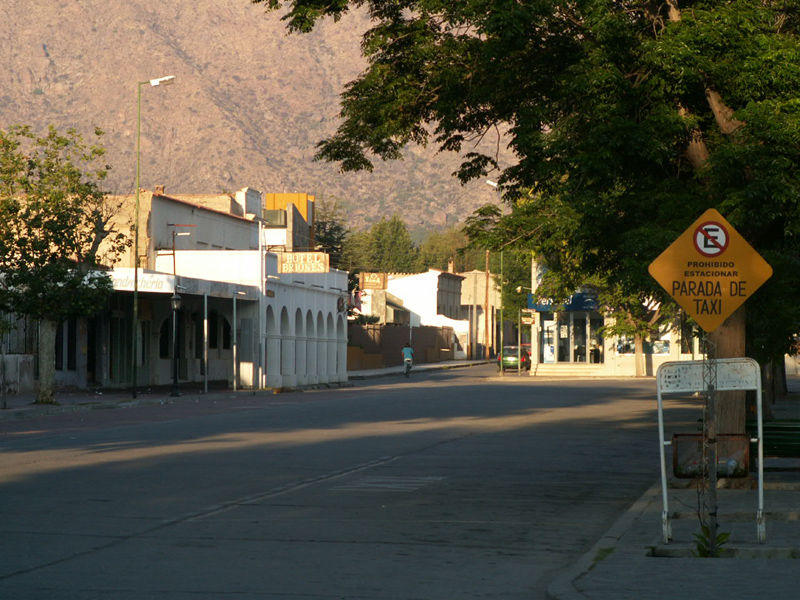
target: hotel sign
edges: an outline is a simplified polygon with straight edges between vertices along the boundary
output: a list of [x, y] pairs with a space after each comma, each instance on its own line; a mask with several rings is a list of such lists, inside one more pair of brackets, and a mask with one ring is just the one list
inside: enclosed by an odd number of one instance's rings
[[772, 276], [772, 268], [728, 222], [715, 209], [709, 209], [695, 222], [649, 266], [649, 273], [706, 332], [713, 332], [762, 285]]
[[283, 253], [278, 253], [278, 273], [329, 273], [329, 255], [322, 252], [285, 252]]

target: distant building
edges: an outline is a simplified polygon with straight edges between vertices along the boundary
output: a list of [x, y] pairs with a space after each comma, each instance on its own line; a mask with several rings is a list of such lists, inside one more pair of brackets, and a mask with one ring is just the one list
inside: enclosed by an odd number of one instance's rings
[[471, 333], [469, 345], [470, 351], [469, 356], [475, 359], [486, 358], [491, 355], [499, 343], [498, 328], [498, 319], [501, 300], [501, 294], [495, 283], [493, 274], [480, 270], [474, 270], [458, 274], [464, 278], [461, 288], [461, 318], [469, 320]]
[[392, 323], [408, 325], [413, 338], [413, 327], [427, 326], [451, 328], [455, 337], [453, 358], [462, 359], [467, 357], [466, 350], [470, 336], [469, 321], [462, 318], [461, 299], [461, 285], [464, 278], [460, 275], [431, 269], [424, 273], [414, 274], [403, 274], [389, 273], [385, 290], [361, 290], [362, 313], [377, 317], [381, 323]]
[[[603, 328], [613, 323], [613, 316], [606, 313], [590, 290], [578, 290], [562, 305], [557, 306], [537, 296], [535, 292], [545, 269], [534, 261], [532, 265], [532, 291], [528, 299], [528, 308], [531, 313], [533, 322], [530, 326], [531, 340], [532, 375], [595, 376], [632, 376], [636, 374], [634, 340], [606, 335]], [[646, 375], [654, 375], [660, 365], [667, 361], [698, 359], [699, 351], [690, 327], [674, 329], [667, 325], [654, 339], [644, 340], [642, 372]]]

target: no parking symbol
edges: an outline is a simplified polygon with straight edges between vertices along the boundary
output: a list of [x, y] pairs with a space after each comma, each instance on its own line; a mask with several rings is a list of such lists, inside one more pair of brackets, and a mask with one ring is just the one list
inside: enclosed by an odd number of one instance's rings
[[729, 239], [728, 231], [721, 223], [710, 221], [701, 224], [696, 229], [694, 235], [694, 242], [696, 250], [702, 255], [706, 257], [718, 257], [725, 251], [728, 245]]

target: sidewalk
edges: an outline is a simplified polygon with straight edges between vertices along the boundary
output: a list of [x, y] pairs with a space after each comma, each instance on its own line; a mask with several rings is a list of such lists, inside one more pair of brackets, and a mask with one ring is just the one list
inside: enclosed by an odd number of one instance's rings
[[[56, 392], [56, 405], [34, 405], [35, 394], [10, 395], [5, 397], [5, 409], [0, 399], [0, 420], [41, 416], [100, 409], [122, 408], [143, 405], [197, 400], [201, 398], [208, 399], [224, 399], [244, 395], [270, 394], [282, 391], [299, 391], [303, 389], [315, 389], [343, 387], [349, 383], [303, 386], [295, 390], [237, 390], [227, 389], [217, 386], [209, 386], [208, 393], [204, 392], [202, 383], [180, 384], [180, 396], [171, 396], [172, 386], [150, 386], [137, 389], [137, 398], [133, 400], [130, 389], [78, 390]], [[403, 375], [402, 366], [396, 366], [387, 368], [348, 372], [348, 380], [363, 380], [391, 376], [399, 376]], [[485, 361], [446, 361], [448, 362], [414, 365], [412, 372], [431, 371], [468, 367], [485, 363]]]
[[[663, 540], [661, 516], [663, 506], [660, 481], [656, 482], [575, 565], [558, 576], [548, 590], [549, 598], [561, 600], [671, 600], [696, 597], [711, 599], [794, 598], [798, 596], [796, 575], [800, 557], [800, 459], [765, 459], [764, 508], [766, 520], [766, 541], [758, 544], [756, 516], [758, 507], [758, 489], [718, 489], [719, 532], [731, 534], [724, 546], [725, 557], [712, 559], [695, 557], [696, 541], [694, 534], [700, 531], [697, 514], [698, 492], [694, 486], [686, 487], [686, 480], [673, 481], [668, 493], [672, 540], [666, 545]], [[800, 377], [794, 376], [789, 380], [790, 395], [771, 406], [776, 419], [800, 419]]]
[[[412, 378], [414, 372], [444, 370], [456, 368], [462, 368], [486, 364], [488, 362], [484, 360], [454, 360], [437, 363], [414, 364], [412, 370]], [[348, 380], [363, 380], [395, 375], [403, 375], [403, 365], [379, 369], [352, 371], [348, 372]]]

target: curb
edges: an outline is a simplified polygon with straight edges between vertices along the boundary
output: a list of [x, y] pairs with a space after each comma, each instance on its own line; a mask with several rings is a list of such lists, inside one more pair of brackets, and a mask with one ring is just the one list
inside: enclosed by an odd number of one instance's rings
[[[489, 364], [484, 362], [477, 362], [477, 363], [450, 365], [452, 364], [443, 364], [431, 366], [427, 364], [415, 367], [418, 372], [447, 370], [463, 368], [467, 368], [484, 364]], [[393, 370], [380, 373], [376, 373], [368, 375], [364, 375], [348, 374], [348, 380], [355, 381], [360, 381], [374, 379], [391, 376], [399, 376], [404, 375], [402, 367], [398, 366], [396, 371]], [[412, 374], [415, 368], [412, 368]], [[357, 371], [352, 373], [359, 373]]]
[[[190, 394], [179, 396], [173, 396], [153, 398], [143, 398], [97, 402], [89, 402], [61, 405], [57, 404], [49, 405], [45, 404], [41, 405], [30, 404], [22, 408], [0, 410], [0, 420], [8, 419], [9, 420], [30, 418], [91, 411], [92, 410], [107, 410], [159, 404], [166, 404], [180, 402], [195, 401], [201, 399], [209, 399], [243, 393], [230, 391], [222, 393], [206, 394]], [[253, 394], [249, 390], [245, 394]]]
[[[107, 401], [87, 401], [82, 403], [43, 405], [29, 404], [22, 408], [0, 410], [0, 421], [7, 419], [21, 419], [89, 411], [94, 410], [103, 410], [160, 404], [166, 404], [179, 402], [196, 401], [203, 399], [223, 398], [239, 395], [256, 395], [261, 394], [268, 396], [278, 394], [300, 392], [307, 390], [334, 389], [353, 387], [352, 381], [372, 379], [403, 374], [403, 370], [391, 371], [360, 376], [356, 375], [348, 375], [348, 382], [321, 384], [311, 384], [294, 387], [268, 388], [261, 390], [229, 390], [203, 394], [194, 393], [177, 396], [165, 396]], [[456, 365], [444, 364], [426, 367], [419, 366], [418, 371], [433, 371], [471, 367], [482, 363], [473, 363]]]
[[576, 581], [591, 570], [598, 560], [602, 560], [603, 556], [615, 551], [622, 537], [630, 530], [632, 525], [641, 515], [645, 510], [661, 494], [661, 484], [658, 480], [636, 501], [631, 506], [609, 530], [602, 536], [598, 542], [574, 564], [558, 575], [548, 588], [546, 597], [552, 600], [586, 600], [587, 597], [580, 593], [575, 586]]
[[177, 396], [132, 399], [98, 402], [88, 402], [60, 405], [40, 405], [30, 404], [23, 408], [0, 410], [0, 421], [66, 414], [96, 410], [106, 410], [130, 408], [140, 406], [209, 400], [229, 398], [233, 396], [253, 396], [261, 394], [267, 397], [277, 394], [300, 392], [309, 389], [335, 389], [353, 386], [346, 383], [338, 384], [317, 384], [295, 388], [269, 388], [261, 390], [231, 390], [206, 394], [199, 394], [195, 393]]

